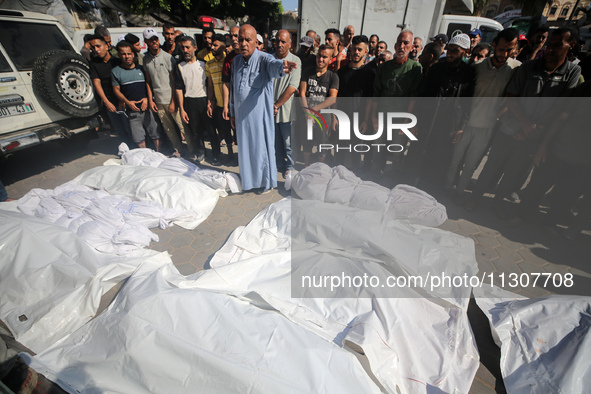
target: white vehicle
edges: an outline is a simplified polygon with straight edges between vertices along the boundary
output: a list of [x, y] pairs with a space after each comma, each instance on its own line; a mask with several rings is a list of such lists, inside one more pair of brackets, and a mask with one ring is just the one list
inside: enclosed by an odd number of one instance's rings
[[94, 97], [92, 85], [89, 75], [89, 67], [83, 57], [75, 51], [72, 43], [63, 28], [55, 18], [44, 14], [10, 10], [0, 10], [0, 157], [27, 147], [57, 139], [69, 138], [84, 139], [87, 132], [95, 132], [100, 125], [100, 119], [97, 115], [98, 105]]
[[[321, 35], [324, 40], [324, 31], [333, 27], [341, 31], [349, 24], [355, 27], [355, 34], [364, 34], [368, 37], [372, 34], [376, 34], [392, 48], [400, 31], [407, 29], [411, 30], [415, 37], [421, 37], [426, 44], [429, 38], [443, 32], [450, 38], [461, 33], [466, 33], [475, 28], [481, 29], [483, 36], [483, 41], [491, 42], [497, 32], [504, 28], [501, 24], [491, 19], [472, 16], [444, 14], [447, 5], [452, 2], [444, 0], [394, 0], [390, 1], [380, 0], [299, 0], [300, 29], [298, 33], [300, 38], [310, 29], [315, 31]], [[455, 1], [453, 9], [471, 13], [474, 7], [471, 0], [466, 1]]]

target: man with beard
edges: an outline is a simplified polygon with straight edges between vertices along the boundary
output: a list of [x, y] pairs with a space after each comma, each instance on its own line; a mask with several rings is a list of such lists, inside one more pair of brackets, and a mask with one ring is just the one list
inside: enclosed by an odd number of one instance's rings
[[[360, 108], [364, 108], [362, 119], [360, 119], [360, 128], [364, 133], [370, 120], [369, 116], [371, 109], [371, 105], [370, 100], [363, 100], [359, 98], [364, 97], [373, 97], [373, 83], [375, 76], [375, 72], [370, 68], [364, 65], [364, 60], [367, 54], [368, 48], [368, 41], [366, 36], [362, 35], [353, 37], [349, 53], [349, 61], [345, 66], [341, 67], [337, 73], [339, 80], [339, 89], [337, 97], [343, 100], [337, 99], [337, 107], [347, 114], [351, 114]], [[351, 152], [336, 152], [337, 162], [341, 163], [351, 170], [357, 170], [361, 161], [361, 155]], [[337, 130], [337, 122], [333, 122], [333, 131]], [[351, 144], [358, 142], [354, 136]]]
[[448, 165], [452, 147], [451, 142], [453, 137], [464, 130], [470, 112], [469, 101], [460, 98], [473, 96], [475, 70], [463, 61], [466, 52], [470, 47], [470, 38], [465, 34], [459, 34], [452, 38], [447, 47], [447, 55], [444, 62], [439, 62], [432, 66], [423, 87], [422, 97], [438, 97], [435, 111], [429, 109], [432, 121], [422, 122], [433, 126], [430, 131], [429, 126], [422, 128], [420, 143], [415, 146], [421, 150], [422, 157], [420, 164], [422, 168], [420, 174], [425, 188], [432, 187], [431, 192], [435, 193], [442, 187], [445, 171]]
[[301, 63], [299, 58], [290, 52], [291, 44], [291, 34], [286, 30], [279, 30], [276, 36], [276, 47], [275, 58], [282, 60], [286, 60], [297, 64], [297, 68], [290, 73], [280, 78], [273, 80], [274, 94], [275, 138], [275, 147], [277, 170], [283, 174], [284, 178], [290, 173], [295, 162], [292, 156], [292, 124], [295, 119], [295, 110], [293, 107], [293, 97], [300, 83], [301, 73]]
[[479, 62], [488, 57], [493, 53], [493, 49], [489, 44], [485, 42], [481, 42], [474, 47], [471, 54], [470, 58], [468, 62], [469, 65]]
[[232, 165], [238, 165], [234, 158], [232, 143], [232, 135], [230, 121], [223, 118], [223, 111], [224, 105], [222, 87], [222, 72], [225, 55], [225, 51], [226, 47], [224, 37], [219, 34], [215, 34], [212, 40], [212, 53], [215, 57], [205, 64], [208, 89], [207, 88], [208, 100], [207, 113], [209, 117], [213, 119], [214, 124], [218, 131], [220, 138], [225, 140], [228, 152], [228, 157], [227, 161]]
[[[453, 145], [452, 158], [447, 172], [445, 188], [451, 190], [462, 160], [464, 164], [457, 184], [455, 201], [459, 204], [463, 202], [463, 195], [474, 172], [487, 150], [499, 112], [501, 103], [507, 85], [520, 63], [510, 57], [517, 45], [519, 32], [513, 28], [509, 28], [498, 33], [493, 42], [493, 56], [485, 58], [482, 62], [475, 64], [474, 68], [476, 72], [473, 104], [466, 128], [457, 132], [452, 141]], [[472, 60], [476, 54], [477, 45], [472, 54]]]
[[164, 51], [172, 56], [177, 63], [177, 64], [183, 60], [183, 56], [182, 51], [180, 47], [176, 45], [176, 40], [177, 34], [174, 26], [168, 22], [163, 25], [163, 30], [162, 34], [165, 40], [164, 44], [161, 47]]
[[207, 62], [212, 59], [214, 56], [211, 50], [213, 37], [214, 35], [214, 30], [210, 28], [206, 28], [202, 30], [203, 48], [197, 54], [197, 58], [202, 61]]
[[257, 38], [257, 32], [252, 26], [247, 24], [241, 27], [239, 31], [240, 54], [235, 57], [232, 67], [231, 89], [232, 95], [230, 103], [231, 121], [236, 128], [238, 140], [239, 166], [243, 190], [249, 190], [256, 189], [257, 193], [262, 194], [266, 193], [277, 186], [277, 177], [274, 140], [275, 130], [273, 116], [273, 79], [281, 77], [296, 67], [296, 63], [278, 59], [261, 51], [256, 50]]
[[[155, 30], [147, 27], [144, 31], [144, 39], [148, 47], [148, 51], [144, 58], [144, 68], [149, 89], [148, 93], [149, 103], [149, 107], [153, 112], [158, 114], [166, 134], [172, 144], [174, 150], [173, 157], [181, 157], [181, 153], [183, 146], [176, 130], [175, 123], [187, 139], [189, 150], [192, 154], [196, 151], [190, 133], [185, 133], [179, 109], [175, 104], [174, 95], [174, 76], [173, 72], [176, 66], [176, 62], [173, 57], [162, 49], [159, 44], [159, 39]], [[181, 48], [177, 46], [177, 51]]]
[[375, 34], [374, 34], [370, 36], [369, 41], [368, 54], [366, 57], [365, 63], [368, 64], [374, 60], [378, 53], [377, 51], [377, 47], [379, 40], [379, 36]]
[[142, 66], [136, 66], [134, 62], [135, 57], [130, 44], [125, 41], [118, 42], [117, 48], [121, 62], [120, 66], [113, 68], [112, 73], [112, 79], [113, 89], [115, 94], [119, 100], [124, 102], [126, 106], [126, 111], [130, 126], [133, 141], [141, 148], [145, 148], [145, 134], [147, 133], [151, 138], [157, 152], [160, 150], [160, 137], [158, 131], [158, 125], [152, 114], [148, 109], [148, 92]]
[[418, 37], [415, 37], [413, 41], [413, 48], [409, 54], [409, 58], [412, 60], [418, 60], [418, 58], [422, 52], [423, 48], [422, 39]]
[[[409, 59], [409, 54], [412, 49], [413, 33], [404, 29], [398, 36], [395, 46], [395, 58], [380, 65], [377, 70], [373, 85], [374, 97], [392, 97], [397, 99], [388, 102], [388, 106], [382, 99], [372, 105], [372, 124], [374, 130], [378, 130], [378, 112], [386, 113], [394, 111], [399, 112], [413, 112], [413, 102], [410, 98], [417, 97], [422, 79], [422, 66], [417, 62]], [[376, 173], [384, 170], [387, 160], [387, 152], [383, 149], [379, 152], [372, 152], [373, 169]], [[379, 140], [375, 142], [390, 144], [398, 144], [406, 146], [407, 142], [406, 137], [400, 134], [395, 134], [392, 141]], [[398, 152], [392, 157], [395, 168], [400, 166], [403, 152]]]
[[207, 114], [208, 107], [207, 102], [207, 84], [205, 67], [205, 63], [201, 60], [197, 59], [195, 54], [197, 49], [195, 41], [192, 37], [185, 36], [180, 39], [180, 46], [185, 60], [179, 64], [177, 68], [178, 72], [176, 80], [176, 96], [179, 103], [180, 113], [183, 120], [188, 126], [196, 145], [196, 162], [200, 163], [204, 160], [205, 156], [204, 131], [208, 132], [212, 148], [212, 155], [211, 164], [215, 166], [220, 165], [220, 146], [216, 133], [211, 130], [210, 124]]
[[[527, 170], [546, 130], [555, 127], [552, 123], [557, 119], [561, 109], [559, 98], [570, 96], [579, 82], [580, 68], [567, 60], [567, 54], [577, 44], [578, 30], [572, 26], [555, 29], [548, 40], [548, 45], [543, 57], [523, 64], [517, 69], [506, 89], [508, 111], [502, 116], [500, 132], [496, 134], [487, 160], [471, 198], [464, 206], [468, 211], [473, 210], [476, 204], [485, 192], [502, 172], [502, 178], [495, 192], [493, 209], [500, 218], [507, 218], [503, 201], [511, 192], [519, 188], [523, 175]], [[532, 97], [544, 97], [544, 100], [532, 99]]]

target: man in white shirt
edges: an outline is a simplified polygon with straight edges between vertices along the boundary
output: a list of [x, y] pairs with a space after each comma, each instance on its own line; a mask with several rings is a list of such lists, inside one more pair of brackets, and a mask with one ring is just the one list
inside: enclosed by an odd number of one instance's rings
[[196, 161], [201, 163], [205, 158], [204, 132], [208, 133], [210, 142], [212, 147], [212, 155], [211, 164], [215, 166], [220, 165], [220, 144], [216, 133], [211, 129], [211, 125], [207, 117], [207, 106], [208, 102], [207, 93], [207, 85], [205, 63], [197, 58], [195, 53], [197, 49], [195, 41], [191, 36], [185, 36], [178, 40], [185, 60], [177, 65], [175, 84], [176, 96], [179, 104], [181, 117], [188, 127], [190, 133], [195, 140], [196, 146]]

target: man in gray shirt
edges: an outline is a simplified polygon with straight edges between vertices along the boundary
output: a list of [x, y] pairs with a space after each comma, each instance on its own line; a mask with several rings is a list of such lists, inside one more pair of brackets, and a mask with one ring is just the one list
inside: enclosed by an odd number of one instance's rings
[[573, 64], [567, 60], [567, 53], [577, 44], [578, 32], [574, 27], [563, 27], [553, 31], [548, 43], [548, 47], [543, 57], [523, 64], [517, 70], [507, 88], [507, 111], [501, 120], [501, 130], [495, 137], [485, 166], [479, 178], [471, 199], [463, 206], [469, 211], [473, 210], [477, 202], [501, 172], [503, 176], [496, 190], [493, 208], [499, 217], [507, 218], [502, 201], [515, 189], [530, 165], [547, 127], [556, 122], [561, 111], [559, 97], [570, 96], [578, 84], [581, 70], [579, 66]]
[[286, 30], [280, 30], [276, 36], [276, 49], [275, 56], [277, 59], [286, 60], [297, 64], [297, 68], [290, 73], [273, 81], [274, 95], [275, 135], [275, 148], [276, 154], [277, 170], [282, 173], [285, 178], [292, 168], [294, 164], [291, 145], [292, 123], [295, 119], [295, 112], [292, 107], [293, 105], [293, 96], [300, 84], [301, 72], [301, 60], [290, 52], [291, 44], [291, 34]]
[[163, 127], [175, 151], [172, 156], [177, 157], [181, 157], [182, 144], [175, 127], [175, 123], [186, 138], [189, 150], [193, 154], [196, 152], [192, 135], [185, 132], [179, 109], [176, 105], [173, 94], [174, 86], [174, 76], [173, 72], [176, 66], [176, 62], [171, 55], [163, 51], [160, 47], [158, 35], [154, 29], [147, 27], [144, 31], [144, 39], [148, 47], [148, 51], [145, 55], [144, 60], [144, 69], [149, 90], [148, 89], [149, 108], [159, 116]]

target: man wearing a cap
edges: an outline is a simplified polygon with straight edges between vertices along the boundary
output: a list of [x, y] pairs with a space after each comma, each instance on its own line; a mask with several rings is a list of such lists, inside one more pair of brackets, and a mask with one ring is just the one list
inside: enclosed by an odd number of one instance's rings
[[482, 34], [480, 29], [476, 28], [473, 28], [468, 34], [468, 35], [470, 39], [470, 47], [467, 52], [467, 57], [470, 57], [475, 46], [479, 44], [481, 41]]
[[140, 40], [136, 35], [132, 33], [127, 33], [129, 34], [125, 35], [124, 40], [131, 44], [132, 48], [133, 51], [135, 55], [135, 59], [134, 62], [138, 65], [142, 65], [143, 67], [143, 62], [144, 56], [141, 52], [141, 45]]
[[297, 55], [301, 61], [302, 65], [302, 69], [315, 66], [316, 59], [314, 55], [312, 54], [314, 46], [314, 38], [307, 36], [303, 36], [300, 41], [300, 48]]
[[257, 34], [257, 49], [264, 52], [265, 50], [264, 45], [264, 41], [263, 37], [259, 34]]
[[[506, 87], [520, 63], [510, 57], [517, 45], [518, 31], [513, 28], [507, 28], [497, 34], [493, 42], [492, 56], [487, 57], [473, 66], [476, 72], [473, 104], [466, 128], [457, 132], [453, 140], [453, 149], [452, 158], [447, 172], [445, 188], [451, 190], [463, 159], [464, 163], [457, 186], [455, 199], [458, 204], [463, 203], [464, 193], [473, 174], [489, 146], [505, 92]], [[475, 49], [473, 56], [477, 55]]]
[[465, 34], [458, 34], [450, 40], [447, 46], [447, 55], [444, 62], [440, 62], [432, 67], [427, 78], [422, 95], [426, 97], [471, 97], [473, 87], [474, 71], [462, 60], [470, 46], [470, 38]]
[[430, 38], [431, 41], [441, 45], [442, 57], [445, 56], [445, 48], [449, 40], [446, 34], [440, 33], [442, 34], [438, 34], [435, 36]]
[[[428, 121], [423, 123], [435, 125], [430, 130], [426, 127], [419, 131], [423, 141], [419, 144], [415, 144], [413, 148], [420, 148], [425, 154], [421, 161], [422, 169], [421, 181], [426, 182], [426, 187], [433, 187], [435, 192], [442, 188], [445, 173], [451, 154], [451, 140], [458, 131], [464, 130], [469, 114], [469, 101], [460, 98], [473, 96], [475, 70], [463, 61], [466, 52], [470, 47], [470, 38], [465, 34], [458, 34], [450, 40], [447, 49], [447, 55], [444, 62], [439, 62], [431, 67], [423, 88], [422, 97], [451, 98], [437, 100], [437, 110], [432, 114], [434, 121]], [[423, 145], [426, 139], [427, 145]]]
[[147, 84], [149, 88], [148, 96], [149, 102], [149, 108], [159, 116], [163, 127], [174, 149], [173, 157], [181, 157], [182, 144], [175, 127], [175, 123], [184, 135], [187, 141], [190, 152], [195, 152], [195, 148], [191, 134], [185, 132], [180, 113], [175, 103], [174, 96], [174, 92], [175, 88], [173, 71], [177, 64], [173, 57], [168, 53], [161, 49], [158, 35], [153, 28], [146, 28], [143, 33], [145, 41], [148, 47], [148, 51], [145, 55], [144, 60], [144, 67]]

